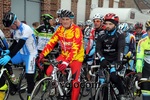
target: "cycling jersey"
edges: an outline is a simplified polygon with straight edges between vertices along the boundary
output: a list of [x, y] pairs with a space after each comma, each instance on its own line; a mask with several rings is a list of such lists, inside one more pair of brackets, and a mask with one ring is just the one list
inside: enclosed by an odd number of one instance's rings
[[143, 29], [141, 33], [133, 32], [135, 33], [133, 33], [135, 37], [136, 41], [136, 44], [138, 44], [138, 42], [142, 37], [143, 34], [146, 33]]
[[148, 36], [147, 32], [143, 34], [142, 37], [142, 38], [146, 38], [144, 37]]
[[8, 44], [3, 32], [0, 30], [0, 51], [7, 49], [8, 49]]
[[45, 28], [47, 27], [43, 24], [41, 25], [36, 29], [35, 28], [35, 33], [38, 38], [38, 42], [37, 46], [38, 50], [43, 50], [45, 46], [49, 40], [52, 36], [54, 32], [54, 28], [52, 27]]
[[83, 36], [81, 31], [78, 26], [77, 26], [74, 24], [73, 23], [69, 29], [66, 29], [62, 26], [59, 27], [51, 38], [48, 43], [42, 51], [42, 54], [45, 56], [52, 51], [52, 50], [57, 43], [59, 41], [61, 48], [61, 55], [66, 58], [67, 63], [68, 62], [73, 62], [71, 61], [76, 60], [80, 62], [84, 61], [83, 60], [84, 52], [83, 43], [83, 39], [82, 41]]
[[126, 43], [124, 53], [125, 56], [130, 50], [133, 55], [134, 57], [135, 55], [136, 45], [136, 41], [134, 35], [130, 33], [127, 32], [126, 35], [125, 39]]
[[148, 36], [142, 39], [138, 42], [137, 51], [136, 59], [137, 57], [136, 64], [136, 68], [137, 72], [142, 72], [142, 67], [143, 69], [142, 65], [143, 67], [143, 60], [149, 64], [150, 64], [150, 47], [149, 49], [150, 45], [150, 39]]
[[103, 58], [104, 58], [110, 62], [117, 61], [122, 61], [123, 55], [125, 44], [125, 36], [121, 31], [114, 29], [114, 30], [110, 32], [108, 31], [101, 31], [98, 35], [98, 36], [96, 44], [96, 49], [97, 55], [101, 60], [101, 62]]
[[[21, 48], [19, 52], [24, 55], [31, 55], [29, 54], [36, 55], [37, 53], [37, 49], [36, 40], [33, 30], [27, 25], [23, 23], [21, 23], [21, 24], [18, 28], [17, 30], [12, 31], [13, 37], [15, 41], [16, 39], [17, 44], [19, 41], [20, 40], [25, 40], [26, 41], [22, 48]], [[13, 53], [13, 50], [12, 51]]]

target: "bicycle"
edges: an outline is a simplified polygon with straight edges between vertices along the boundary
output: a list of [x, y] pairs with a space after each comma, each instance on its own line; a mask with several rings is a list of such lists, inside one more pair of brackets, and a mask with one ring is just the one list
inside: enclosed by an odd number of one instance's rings
[[[4, 100], [7, 100], [10, 93], [10, 95], [15, 95], [18, 91], [20, 98], [22, 98], [24, 97], [20, 94], [24, 91], [25, 91], [27, 86], [25, 85], [27, 84], [22, 82], [24, 78], [25, 71], [23, 69], [19, 77], [19, 80], [17, 84], [16, 84], [11, 81], [11, 77], [10, 74], [9, 74], [7, 69], [3, 66], [2, 65], [0, 72], [0, 77], [4, 77], [5, 83], [7, 86], [7, 90], [5, 92], [5, 96]], [[23, 100], [25, 99], [20, 99]], [[9, 65], [11, 65], [10, 63]]]
[[[71, 73], [71, 69], [69, 68], [65, 69], [68, 71], [68, 76], [65, 82], [64, 78], [66, 78], [66, 77], [63, 73], [63, 76], [60, 71], [58, 71], [59, 69], [57, 67], [58, 64], [62, 62], [60, 60], [59, 62], [54, 59], [53, 60], [49, 60], [49, 63], [46, 64], [52, 64], [52, 65], [54, 68], [51, 76], [50, 77], [46, 77], [40, 80], [35, 86], [35, 87], [32, 92], [31, 96], [31, 100], [39, 100], [44, 99], [44, 100], [46, 99], [51, 100], [58, 99], [56, 100], [64, 98], [63, 99], [65, 99], [65, 98], [68, 99], [70, 95], [69, 92], [70, 94], [71, 89], [70, 89], [71, 87], [70, 86], [72, 78], [71, 79], [72, 74]], [[42, 88], [45, 83], [46, 83], [46, 88], [43, 92], [42, 89]], [[69, 86], [64, 86], [67, 85]]]
[[[120, 99], [119, 95], [119, 91], [116, 87], [110, 80], [110, 73], [109, 73], [112, 68], [115, 70], [115, 65], [111, 64], [113, 65], [109, 65], [109, 67], [104, 69], [99, 67], [101, 66], [99, 65], [97, 65], [91, 66], [91, 70], [89, 71], [90, 75], [94, 76], [98, 76], [97, 81], [97, 83], [99, 83], [96, 87], [96, 91], [95, 98], [93, 99], [98, 100], [118, 100]], [[134, 94], [133, 96], [134, 92], [131, 90], [130, 89], [132, 88], [128, 88], [131, 86], [125, 83], [127, 83], [125, 76], [126, 77], [126, 67], [124, 66], [121, 73], [122, 73], [121, 77], [120, 77], [124, 87], [126, 95], [126, 97], [134, 99]], [[94, 74], [90, 71], [94, 69], [94, 68], [98, 68], [97, 72], [95, 73], [97, 74]], [[104, 76], [99, 76], [99, 73], [102, 72], [102, 73], [100, 74]], [[130, 74], [132, 73], [128, 74], [127, 75], [131, 75], [134, 73]], [[118, 73], [117, 71], [116, 73]], [[131, 87], [133, 87], [132, 85]]]
[[[20, 73], [19, 82], [19, 88], [26, 88], [24, 89], [18, 90], [19, 96], [21, 100], [25, 100], [27, 96], [27, 84], [26, 77], [25, 68], [24, 67], [26, 66], [23, 66], [23, 69], [21, 75]], [[41, 69], [37, 67], [36, 67], [35, 71], [35, 75], [34, 80], [35, 84], [43, 78], [45, 77], [44, 72], [45, 71], [41, 71]], [[48, 58], [50, 59], [54, 59], [56, 54], [60, 53], [59, 52], [59, 51], [55, 49], [56, 50], [53, 50], [50, 54], [49, 56], [48, 54]], [[43, 90], [45, 88], [43, 85]]]

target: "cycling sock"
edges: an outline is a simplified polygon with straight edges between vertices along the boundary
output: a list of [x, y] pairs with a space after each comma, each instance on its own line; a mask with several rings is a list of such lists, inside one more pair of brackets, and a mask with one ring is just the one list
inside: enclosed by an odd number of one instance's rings
[[27, 84], [28, 85], [27, 88], [27, 93], [30, 94], [31, 94], [31, 93], [34, 88], [35, 83], [34, 82], [34, 74], [26, 74]]

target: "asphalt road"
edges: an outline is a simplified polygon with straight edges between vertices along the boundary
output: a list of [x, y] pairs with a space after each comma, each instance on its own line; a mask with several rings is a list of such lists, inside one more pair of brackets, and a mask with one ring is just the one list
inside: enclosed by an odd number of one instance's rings
[[[18, 93], [13, 96], [9, 95], [9, 96], [8, 100], [20, 100]], [[16, 76], [20, 76], [19, 75], [21, 71], [21, 69], [13, 69]], [[81, 100], [89, 100], [89, 98], [90, 96], [86, 97], [85, 97]], [[136, 100], [142, 100], [140, 96], [139, 98], [134, 99]], [[26, 100], [26, 99], [25, 98], [25, 100]]]

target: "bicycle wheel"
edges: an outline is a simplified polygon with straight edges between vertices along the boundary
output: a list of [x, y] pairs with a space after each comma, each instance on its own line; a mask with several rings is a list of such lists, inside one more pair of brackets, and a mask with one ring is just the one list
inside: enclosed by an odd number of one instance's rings
[[83, 77], [82, 76], [81, 74], [82, 79], [81, 77], [80, 82], [81, 80], [80, 85], [80, 96], [83, 97], [81, 96], [85, 97], [89, 95], [91, 90], [91, 87], [87, 85], [90, 85], [91, 83], [90, 82], [88, 83], [87, 79]]
[[[31, 96], [31, 100], [58, 100], [57, 97], [57, 89], [56, 85], [54, 81], [52, 81], [51, 77], [46, 77], [42, 79], [35, 85], [35, 86], [32, 92]], [[45, 87], [44, 91], [43, 88], [43, 87]]]
[[132, 71], [127, 71], [126, 76], [125, 74], [125, 79], [127, 88], [125, 88], [129, 90], [125, 93], [130, 93], [127, 95], [131, 98], [135, 99], [136, 97], [136, 95], [134, 95], [135, 90], [136, 92], [135, 82], [137, 79], [135, 75], [136, 73]]
[[25, 100], [27, 96], [27, 83], [25, 75], [25, 72], [24, 69], [19, 78], [18, 89], [19, 96], [21, 100]]
[[97, 89], [95, 96], [95, 100], [116, 100], [118, 99], [114, 97], [114, 95], [113, 90], [112, 92], [110, 88], [110, 92], [108, 92], [109, 88], [108, 90], [108, 84], [105, 83], [101, 85], [100, 88]]
[[88, 75], [88, 71], [89, 70], [85, 69], [89, 67], [86, 65], [82, 67], [84, 68], [81, 69], [80, 80], [80, 86], [81, 84], [80, 89], [80, 98], [83, 97], [85, 97], [89, 95], [91, 91], [91, 87], [87, 85], [90, 85], [91, 82], [88, 82], [87, 73]]
[[4, 77], [5, 83], [5, 85], [7, 89], [5, 91], [1, 91], [6, 93], [5, 94], [4, 100], [7, 100], [9, 96], [10, 90], [10, 81], [8, 77], [4, 74], [2, 77]]

